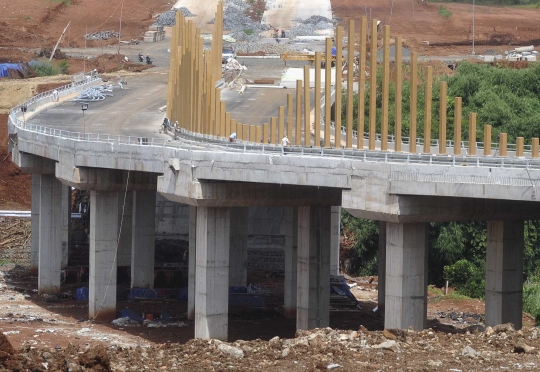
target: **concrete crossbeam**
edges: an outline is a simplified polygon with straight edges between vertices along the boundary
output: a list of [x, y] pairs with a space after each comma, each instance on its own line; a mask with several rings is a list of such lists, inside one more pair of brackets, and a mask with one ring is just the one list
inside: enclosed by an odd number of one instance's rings
[[229, 273], [229, 286], [247, 286], [247, 252], [248, 248], [247, 241], [248, 213], [247, 208], [231, 208], [230, 215], [230, 224]]
[[298, 246], [298, 207], [285, 207], [285, 262], [284, 295], [284, 318], [293, 319], [296, 317], [297, 305], [297, 268]]
[[54, 175], [43, 174], [37, 177], [40, 177], [40, 197], [39, 220], [39, 236], [38, 281], [38, 294], [55, 294], [60, 293], [60, 280], [62, 256], [61, 231], [62, 221], [62, 184], [56, 179]]
[[[132, 196], [133, 202], [131, 237], [132, 250], [131, 251], [131, 287], [150, 288], [154, 287], [155, 242], [155, 226], [156, 204], [156, 193], [152, 191], [134, 191]], [[123, 193], [118, 194], [123, 195]]]
[[195, 309], [195, 338], [228, 340], [228, 308], [229, 264], [230, 220], [230, 210], [226, 208], [215, 208], [197, 207], [197, 231], [196, 238], [197, 250], [196, 254]]
[[89, 278], [89, 318], [92, 319], [108, 321], [116, 318], [116, 302], [117, 272], [116, 257], [118, 226], [118, 193], [115, 191], [91, 191], [90, 196], [90, 232], [89, 267], [90, 271]]
[[311, 207], [298, 207], [298, 230], [297, 295], [297, 329], [308, 329], [321, 328], [329, 326], [330, 286], [330, 218], [331, 210], [330, 206], [321, 207], [313, 206]]
[[498, 324], [513, 323], [516, 329], [522, 329], [523, 293], [523, 270], [524, 248], [524, 221], [488, 221], [488, 229], [486, 259], [486, 281], [485, 322], [486, 326], [494, 326]]
[[415, 330], [423, 330], [427, 324], [427, 249], [428, 235], [427, 224], [422, 223], [416, 224], [406, 224], [386, 223], [386, 265], [385, 328], [407, 329], [411, 327]]

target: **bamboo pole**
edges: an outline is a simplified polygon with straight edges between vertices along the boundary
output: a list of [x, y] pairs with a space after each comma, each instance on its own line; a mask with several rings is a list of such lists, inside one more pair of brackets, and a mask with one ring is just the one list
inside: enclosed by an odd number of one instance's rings
[[412, 51], [410, 59], [410, 111], [409, 138], [409, 153], [416, 153], [416, 148], [417, 108], [417, 88], [418, 90], [417, 81], [417, 53]]
[[359, 38], [360, 49], [359, 62], [359, 72], [358, 101], [358, 106], [357, 113], [358, 111], [357, 126], [357, 148], [362, 149], [364, 148], [365, 112], [365, 93], [366, 88], [365, 84], [366, 62], [366, 53], [367, 31], [367, 16], [362, 16], [360, 25]]
[[353, 130], [353, 90], [354, 68], [354, 48], [355, 36], [354, 30], [355, 24], [354, 20], [349, 20], [348, 33], [348, 40], [347, 51], [348, 55], [347, 68], [347, 93], [346, 116], [346, 148], [352, 148]]
[[439, 154], [446, 154], [446, 136], [447, 114], [447, 82], [443, 81], [440, 84], [440, 102], [439, 113]]
[[381, 151], [388, 151], [388, 136], [389, 114], [389, 101], [390, 79], [390, 26], [385, 24], [383, 31], [383, 56], [382, 97], [382, 106], [381, 129]]
[[342, 118], [341, 120], [342, 100], [342, 83], [343, 53], [342, 48], [343, 30], [342, 26], [337, 27], [336, 49], [335, 90], [336, 94], [335, 103], [335, 123], [334, 146], [337, 148], [341, 148], [341, 126]]
[[304, 147], [311, 147], [311, 137], [310, 128], [311, 124], [310, 111], [310, 70], [309, 66], [304, 66]]
[[469, 149], [468, 154], [473, 156], [476, 155], [476, 113], [471, 112], [469, 115]]
[[295, 142], [294, 142], [296, 146], [301, 146], [301, 141], [302, 111], [302, 80], [297, 80], [296, 85], [296, 115], [295, 138]]
[[321, 113], [321, 109], [320, 105], [321, 99], [321, 53], [316, 51], [315, 56], [315, 73], [314, 80], [315, 78], [314, 107], [314, 121], [313, 125], [314, 129], [314, 146], [316, 147], [320, 146], [320, 133]]
[[324, 140], [324, 147], [328, 148], [331, 147], [331, 82], [332, 48], [332, 38], [326, 38], [325, 78], [325, 117]]
[[371, 44], [370, 57], [371, 55], [370, 64], [370, 89], [369, 112], [369, 150], [375, 150], [376, 138], [376, 105], [377, 83], [377, 20], [373, 19], [371, 26]]
[[492, 127], [493, 126], [485, 124], [487, 125], [484, 125], [484, 154], [485, 156], [489, 156], [491, 155], [492, 143]]
[[432, 95], [433, 73], [433, 66], [428, 66], [426, 70], [425, 81], [425, 94], [424, 101], [425, 99], [424, 120], [424, 153], [431, 153], [431, 135], [432, 113]]
[[462, 97], [455, 97], [454, 106], [455, 104], [454, 113], [454, 155], [461, 155], [461, 133], [462, 111]]
[[396, 72], [395, 95], [395, 143], [394, 148], [395, 152], [401, 152], [402, 142], [402, 37], [398, 36], [396, 39], [395, 51], [395, 68]]

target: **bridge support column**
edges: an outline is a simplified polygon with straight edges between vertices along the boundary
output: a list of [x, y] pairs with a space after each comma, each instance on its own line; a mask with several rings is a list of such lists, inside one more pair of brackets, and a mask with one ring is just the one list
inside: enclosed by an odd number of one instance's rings
[[385, 328], [407, 329], [411, 327], [415, 330], [425, 329], [427, 325], [427, 251], [428, 235], [427, 224], [423, 223], [406, 224], [386, 222], [386, 278], [385, 291]]
[[298, 207], [285, 207], [285, 267], [284, 290], [284, 318], [292, 319], [296, 317], [297, 305], [297, 267], [298, 245]]
[[131, 287], [150, 288], [154, 287], [155, 228], [156, 198], [156, 191], [134, 191], [133, 194], [132, 234], [131, 241], [132, 245], [131, 256]]
[[116, 315], [116, 301], [117, 273], [116, 256], [118, 225], [118, 193], [115, 191], [91, 191], [90, 198], [90, 233], [89, 262], [90, 269], [89, 280], [89, 318], [108, 321], [114, 319]]
[[40, 195], [39, 222], [38, 289], [38, 294], [55, 294], [60, 292], [62, 252], [61, 236], [62, 218], [62, 183], [58, 181], [54, 175], [44, 174], [40, 174]]
[[197, 226], [196, 243], [197, 247], [196, 258], [196, 280], [195, 285], [196, 289], [195, 306], [195, 338], [227, 340], [228, 332], [228, 303], [229, 269], [230, 218], [230, 208], [197, 207]]
[[378, 314], [385, 314], [385, 298], [386, 290], [385, 288], [386, 282], [386, 222], [384, 221], [379, 221], [379, 240], [378, 263]]
[[339, 261], [340, 263], [340, 228], [341, 206], [331, 206], [331, 241], [330, 245], [331, 249], [330, 262], [330, 275], [339, 276], [340, 274]]
[[298, 283], [297, 292], [297, 329], [310, 329], [326, 327], [329, 325], [330, 285], [330, 233], [331, 207], [298, 207]]
[[244, 207], [240, 207], [238, 208], [232, 208], [230, 214], [230, 240], [229, 275], [229, 286], [247, 286], [247, 227], [248, 219], [247, 214], [248, 210]]
[[187, 315], [188, 319], [193, 319], [195, 316], [195, 291], [196, 269], [196, 245], [197, 223], [197, 207], [193, 206], [189, 206], [189, 244], [188, 261], [189, 259], [188, 268], [188, 294]]
[[62, 209], [61, 242], [62, 251], [61, 264], [61, 268], [66, 268], [68, 264], [71, 230], [71, 187], [66, 185], [61, 184], [61, 199]]
[[491, 326], [511, 322], [517, 330], [522, 328], [523, 291], [523, 266], [524, 244], [524, 221], [488, 221], [488, 228], [486, 262], [486, 281], [485, 326]]
[[31, 186], [32, 190], [31, 203], [31, 252], [30, 269], [31, 275], [36, 276], [38, 275], [39, 256], [39, 227], [40, 205], [41, 181], [41, 174], [33, 173], [32, 176]]
[[131, 266], [132, 240], [133, 209], [134, 201], [134, 191], [117, 191], [118, 217], [118, 233], [120, 233], [120, 237], [118, 245], [117, 262], [117, 266]]

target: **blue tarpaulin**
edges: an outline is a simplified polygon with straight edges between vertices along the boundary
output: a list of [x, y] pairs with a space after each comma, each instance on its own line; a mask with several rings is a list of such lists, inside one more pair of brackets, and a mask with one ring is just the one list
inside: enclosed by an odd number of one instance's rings
[[126, 317], [130, 318], [131, 319], [140, 323], [143, 323], [144, 320], [135, 310], [131, 309], [125, 309], [120, 312], [119, 317], [123, 318]]
[[88, 296], [88, 288], [86, 287], [81, 287], [83, 288], [78, 288], [76, 291], [75, 297], [77, 301], [88, 301], [89, 297]]
[[8, 70], [9, 69], [14, 69], [23, 72], [23, 67], [21, 64], [15, 63], [0, 63], [0, 77], [9, 77]]
[[183, 300], [187, 300], [188, 298], [188, 287], [182, 287], [184, 288], [180, 288], [177, 299], [181, 301]]
[[132, 288], [132, 289], [128, 296], [127, 297], [128, 300], [132, 300], [136, 298], [151, 299], [157, 299], [158, 297], [159, 289], [134, 288]]
[[332, 282], [330, 286], [330, 293], [348, 297], [356, 302], [358, 302], [356, 298], [352, 293], [349, 286], [348, 285], [345, 280], [340, 280], [339, 284], [335, 282]]

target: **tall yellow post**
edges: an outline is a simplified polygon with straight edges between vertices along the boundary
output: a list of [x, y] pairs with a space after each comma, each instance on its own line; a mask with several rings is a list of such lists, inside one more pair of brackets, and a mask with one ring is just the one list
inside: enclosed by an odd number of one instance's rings
[[285, 107], [283, 106], [279, 106], [278, 115], [278, 121], [279, 125], [278, 134], [278, 142], [279, 140], [280, 142], [284, 135], [284, 117]]
[[329, 148], [331, 145], [331, 84], [332, 46], [332, 38], [326, 38], [325, 78], [325, 118], [324, 141], [324, 147]]
[[531, 153], [531, 157], [534, 158], [538, 158], [539, 156], [539, 138], [532, 138]]
[[461, 133], [462, 111], [462, 97], [455, 97], [454, 107], [454, 155], [461, 155]]
[[310, 111], [310, 70], [309, 66], [304, 66], [304, 146], [308, 147], [311, 146], [311, 137], [310, 128], [311, 124]]
[[321, 111], [320, 103], [321, 101], [321, 53], [316, 51], [315, 56], [315, 73], [314, 80], [315, 78], [314, 107], [314, 146], [316, 147], [320, 146], [320, 133]]
[[249, 141], [249, 125], [247, 124], [243, 124], [242, 126], [243, 138], [245, 141]]
[[243, 140], [243, 126], [239, 121], [237, 124], [236, 122], [236, 127], [237, 139], [239, 140]]
[[409, 138], [409, 153], [416, 153], [416, 146], [417, 112], [417, 88], [418, 90], [417, 77], [418, 72], [417, 69], [417, 53], [412, 51], [410, 59], [410, 111]]
[[257, 143], [258, 142], [256, 138], [256, 126], [254, 125], [249, 125], [249, 141], [253, 143]]
[[433, 80], [432, 76], [433, 72], [433, 66], [428, 66], [426, 70], [425, 83], [425, 99], [424, 122], [424, 153], [431, 153], [431, 132], [432, 110], [432, 86]]
[[228, 137], [229, 135], [226, 131], [226, 103], [222, 101], [220, 103], [220, 133], [221, 137]]
[[302, 136], [301, 135], [302, 113], [302, 81], [297, 79], [296, 86], [296, 123], [294, 137], [295, 135], [295, 142], [294, 142], [296, 146], [301, 146], [301, 140]]
[[267, 145], [269, 142], [269, 126], [266, 122], [264, 125], [263, 123], [263, 144]]
[[492, 143], [492, 126], [490, 125], [484, 125], [484, 154], [485, 156], [489, 156], [491, 155]]
[[473, 156], [476, 155], [476, 113], [471, 112], [469, 115], [469, 149], [468, 154]]
[[225, 132], [224, 137], [226, 137], [230, 136], [233, 132], [231, 132], [231, 116], [230, 112], [226, 112], [225, 115]]
[[287, 94], [287, 128], [286, 132], [288, 137], [292, 144], [293, 142], [293, 94]]
[[395, 71], [396, 75], [395, 92], [395, 146], [394, 148], [395, 152], [401, 152], [402, 138], [402, 37], [398, 36], [396, 39], [395, 50]]
[[221, 96], [221, 91], [219, 88], [215, 88], [215, 135], [217, 136], [221, 136]]
[[516, 140], [516, 157], [523, 157], [524, 155], [524, 137], [517, 137]]
[[446, 135], [447, 113], [447, 82], [443, 81], [440, 84], [440, 94], [439, 117], [439, 154], [446, 154]]
[[262, 127], [260, 126], [256, 126], [255, 130], [256, 132], [256, 142], [259, 143], [263, 143], [262, 132]]
[[270, 130], [270, 143], [272, 144], [276, 144], [277, 142], [276, 138], [277, 132], [276, 124], [277, 122], [277, 118], [275, 117], [271, 117]]
[[237, 123], [235, 119], [231, 119], [231, 134], [234, 133], [236, 133], [237, 135], [237, 139], [238, 137], [238, 135]]
[[507, 133], [500, 133], [499, 146], [499, 152], [500, 156], [505, 157], [507, 156]]
[[342, 91], [342, 78], [343, 56], [342, 46], [343, 32], [342, 26], [337, 27], [336, 47], [336, 51], [335, 88], [336, 92], [335, 103], [335, 139], [334, 143], [336, 148], [341, 148], [341, 127]]
[[352, 148], [353, 130], [353, 89], [354, 67], [354, 40], [355, 42], [354, 34], [355, 36], [354, 30], [355, 24], [354, 20], [349, 20], [348, 33], [348, 40], [347, 51], [348, 55], [347, 66], [347, 95], [346, 118], [346, 148]]
[[389, 101], [390, 79], [390, 26], [385, 24], [383, 31], [383, 59], [382, 94], [383, 92], [382, 101], [381, 132], [381, 151], [388, 151], [388, 136], [389, 114]]
[[216, 81], [214, 75], [210, 75], [210, 83], [209, 87], [210, 91], [210, 97], [209, 118], [209, 134], [212, 135], [216, 135], [215, 126], [215, 110], [216, 94], [215, 83]]
[[365, 113], [365, 92], [366, 86], [365, 82], [366, 64], [366, 52], [367, 30], [367, 16], [362, 16], [360, 25], [359, 38], [360, 49], [359, 62], [359, 70], [358, 103], [357, 134], [358, 134], [357, 143], [357, 149], [363, 149], [364, 147]]
[[369, 150], [375, 150], [376, 138], [376, 109], [377, 75], [377, 20], [373, 19], [371, 27], [371, 44], [370, 57], [371, 55], [370, 64], [370, 89], [369, 112]]

